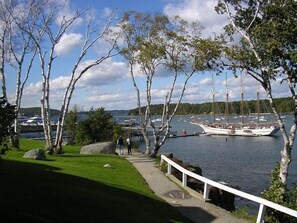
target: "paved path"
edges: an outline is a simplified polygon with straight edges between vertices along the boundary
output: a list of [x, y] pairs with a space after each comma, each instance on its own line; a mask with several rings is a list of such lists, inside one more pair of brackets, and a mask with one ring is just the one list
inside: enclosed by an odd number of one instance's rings
[[187, 216], [195, 222], [204, 223], [247, 223], [248, 221], [240, 219], [234, 217], [228, 212], [210, 203], [204, 202], [202, 195], [188, 188], [186, 190], [182, 190], [177, 181], [171, 176], [167, 176], [158, 169], [154, 160], [139, 153], [134, 154], [132, 155], [126, 156], [126, 159], [130, 161], [136, 168], [146, 181], [155, 194], [163, 199], [176, 208], [186, 216]]

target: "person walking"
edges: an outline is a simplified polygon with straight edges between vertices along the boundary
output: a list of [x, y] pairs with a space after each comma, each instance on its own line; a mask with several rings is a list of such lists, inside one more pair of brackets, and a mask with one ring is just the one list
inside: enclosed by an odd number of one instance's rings
[[120, 138], [118, 140], [117, 145], [119, 149], [119, 154], [122, 155], [124, 154], [123, 148], [124, 146], [124, 142], [122, 137], [120, 135]]
[[132, 155], [132, 151], [131, 150], [132, 146], [132, 142], [129, 136], [126, 141], [127, 145], [128, 153], [128, 155]]

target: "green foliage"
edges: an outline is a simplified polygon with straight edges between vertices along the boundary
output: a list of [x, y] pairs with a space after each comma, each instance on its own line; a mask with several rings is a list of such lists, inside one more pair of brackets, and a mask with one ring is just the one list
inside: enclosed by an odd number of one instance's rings
[[[232, 63], [231, 67], [235, 70], [239, 68], [243, 68], [247, 69], [249, 74], [255, 77], [265, 85], [269, 84], [270, 78], [274, 79], [279, 75], [296, 84], [296, 70], [297, 66], [296, 59], [296, 44], [297, 28], [296, 12], [297, 2], [293, 0], [242, 1], [232, 1], [220, 0], [216, 9], [220, 13], [227, 13], [227, 4], [232, 14], [232, 18], [236, 28], [229, 25], [225, 27], [226, 34], [231, 37], [231, 40], [236, 44], [230, 44], [226, 45], [225, 56], [230, 59]], [[234, 40], [232, 36], [240, 31], [245, 33], [238, 45]]]
[[[285, 193], [283, 192], [285, 187], [285, 186], [282, 182], [279, 176], [280, 166], [278, 163], [273, 171], [272, 171], [270, 179], [270, 185], [268, 189], [263, 191], [262, 193], [262, 197], [273, 202], [287, 207], [292, 209], [297, 210], [297, 189], [296, 184], [292, 190], [287, 189]], [[271, 223], [290, 222], [290, 223], [297, 222], [297, 219], [284, 214], [280, 212], [270, 208], [267, 208], [265, 218], [265, 222]]]
[[16, 116], [15, 111], [15, 106], [9, 104], [4, 97], [0, 97], [0, 145], [2, 145], [2, 144], [6, 138], [10, 133], [10, 131], [13, 121], [14, 120]]
[[[122, 128], [119, 124], [114, 123], [113, 128], [113, 142], [116, 143], [116, 141], [120, 138], [118, 137], [122, 136], [127, 134], [124, 134], [124, 132]], [[126, 135], [125, 139], [127, 137]]]
[[167, 162], [163, 162], [160, 166], [160, 168], [163, 173], [167, 173], [168, 166]]
[[65, 123], [66, 125], [66, 130], [68, 139], [68, 143], [71, 145], [73, 145], [75, 142], [75, 138], [78, 121], [79, 116], [79, 109], [77, 105], [74, 106], [74, 107], [67, 115]]
[[251, 222], [256, 222], [256, 216], [252, 215], [251, 215], [247, 212], [249, 211], [249, 207], [248, 205], [244, 205], [244, 206], [240, 208], [234, 212], [232, 212], [232, 215], [236, 216], [237, 218], [246, 219], [250, 221]]
[[76, 143], [84, 145], [97, 142], [101, 142], [108, 141], [112, 140], [113, 136], [113, 130], [114, 124], [112, 120], [112, 115], [109, 115], [111, 114], [105, 112], [104, 108], [100, 108], [95, 110], [91, 109], [89, 113], [89, 118], [78, 123], [76, 133], [76, 137], [75, 141]]

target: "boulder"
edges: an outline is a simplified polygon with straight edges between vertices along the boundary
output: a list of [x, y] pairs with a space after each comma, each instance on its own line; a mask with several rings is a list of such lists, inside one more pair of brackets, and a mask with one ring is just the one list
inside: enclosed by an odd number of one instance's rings
[[115, 154], [115, 147], [113, 143], [111, 142], [99, 142], [101, 143], [96, 143], [84, 146], [82, 146], [80, 150], [80, 154], [102, 154], [100, 153], [109, 154]]
[[[235, 211], [235, 195], [231, 193], [219, 189], [215, 187], [211, 187], [209, 193], [209, 198], [211, 202], [212, 203], [228, 211]], [[223, 182], [219, 182], [221, 183], [228, 186], [236, 189], [240, 189], [240, 188], [235, 186], [229, 185], [230, 184]]]
[[40, 149], [42, 148], [38, 148], [36, 149], [32, 149], [28, 151], [24, 154], [23, 158], [29, 158], [37, 160], [46, 160], [46, 156], [44, 150]]
[[[179, 165], [188, 170], [192, 172], [202, 176], [202, 169], [198, 166], [200, 165], [192, 165], [184, 162], [174, 157], [172, 153], [168, 153], [170, 154], [163, 154]], [[203, 183], [191, 177], [188, 177], [187, 180], [187, 186], [199, 192], [203, 191], [204, 185]], [[181, 181], [182, 181], [182, 173], [178, 170], [173, 167], [172, 168], [172, 175], [173, 175], [178, 179]]]

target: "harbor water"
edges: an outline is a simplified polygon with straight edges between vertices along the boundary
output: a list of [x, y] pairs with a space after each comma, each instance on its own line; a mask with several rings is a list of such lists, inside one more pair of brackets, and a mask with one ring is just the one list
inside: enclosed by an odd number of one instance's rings
[[[279, 131], [275, 136], [250, 137], [214, 136], [208, 136], [201, 134], [198, 136], [174, 138], [168, 138], [166, 142], [160, 149], [160, 153], [173, 153], [174, 156], [186, 163], [201, 166], [203, 176], [216, 181], [223, 181], [235, 186], [239, 186], [242, 191], [258, 196], [260, 196], [261, 192], [269, 186], [269, 180], [271, 171], [280, 160], [281, 157], [280, 152], [283, 146], [283, 140]], [[190, 116], [176, 116], [171, 124], [172, 130], [181, 133], [184, 128], [188, 134], [203, 131], [198, 126], [190, 123], [191, 119]], [[289, 187], [292, 187], [297, 181], [297, 147], [295, 142], [292, 152], [292, 161], [290, 165], [289, 180]], [[284, 123], [292, 125], [292, 116], [287, 116]], [[257, 210], [249, 201], [247, 203], [252, 209]], [[240, 206], [246, 202], [238, 200], [237, 203]], [[201, 116], [201, 119], [211, 118], [206, 116]], [[141, 144], [141, 150], [144, 151], [144, 144]]]

